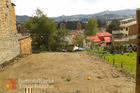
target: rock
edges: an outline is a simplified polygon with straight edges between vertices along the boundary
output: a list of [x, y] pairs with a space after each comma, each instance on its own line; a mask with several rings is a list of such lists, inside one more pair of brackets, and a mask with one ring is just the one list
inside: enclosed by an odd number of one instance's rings
[[71, 77], [67, 77], [66, 80], [66, 81], [70, 82], [71, 81]]
[[91, 77], [89, 75], [88, 80], [91, 80]]
[[103, 77], [99, 76], [96, 77], [99, 79], [103, 79]]
[[112, 77], [115, 78], [119, 78], [120, 76], [116, 74], [112, 74]]

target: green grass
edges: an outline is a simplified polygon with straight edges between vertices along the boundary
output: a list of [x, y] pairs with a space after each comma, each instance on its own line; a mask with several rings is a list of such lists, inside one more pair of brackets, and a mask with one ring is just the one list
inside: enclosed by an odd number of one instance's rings
[[[105, 60], [112, 64], [113, 64], [113, 59], [114, 61], [114, 65], [118, 67], [122, 67], [122, 69], [123, 69], [128, 72], [129, 72], [135, 76], [136, 76], [136, 56], [137, 56], [136, 52], [130, 53], [126, 53], [122, 55], [121, 54], [117, 54], [113, 55], [108, 53], [103, 54], [101, 53], [103, 53], [103, 51], [97, 52], [97, 50], [93, 50], [89, 49], [90, 50], [86, 50], [90, 53], [95, 54], [102, 54], [103, 59], [105, 58]], [[122, 66], [123, 64], [123, 68]]]
[[[108, 61], [109, 61], [109, 63], [113, 64], [113, 60], [114, 58], [114, 62], [115, 64], [113, 65], [120, 67], [122, 67], [122, 69], [123, 69], [127, 71], [136, 76], [136, 52], [132, 52], [134, 53], [125, 53], [124, 55], [118, 54], [113, 55], [111, 54], [106, 54], [101, 57], [104, 58], [105, 56], [105, 60]], [[122, 66], [123, 64], [123, 67]]]

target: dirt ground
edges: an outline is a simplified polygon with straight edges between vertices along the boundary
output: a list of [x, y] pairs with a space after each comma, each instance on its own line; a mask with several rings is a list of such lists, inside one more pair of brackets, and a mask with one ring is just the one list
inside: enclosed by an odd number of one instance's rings
[[[131, 77], [128, 76], [124, 74], [121, 70], [117, 69], [111, 65], [104, 62], [97, 57], [92, 55], [90, 55], [86, 52], [70, 52], [72, 53], [65, 52], [67, 53], [61, 52], [45, 52], [47, 53], [33, 54], [25, 58], [19, 60], [19, 61], [12, 65], [8, 66], [5, 70], [0, 72], [0, 93], [6, 93], [3, 91], [5, 91], [3, 87], [1, 87], [5, 85], [4, 83], [7, 79], [11, 78], [15, 80], [17, 84], [17, 86], [16, 90], [10, 90], [10, 93], [23, 93], [24, 89], [18, 89], [19, 85], [19, 80], [29, 80], [33, 79], [50, 80], [55, 80], [52, 82], [48, 84], [53, 87], [45, 89], [34, 89], [33, 88], [32, 93], [134, 93], [135, 91], [135, 80]], [[41, 91], [39, 92], [36, 91]]]

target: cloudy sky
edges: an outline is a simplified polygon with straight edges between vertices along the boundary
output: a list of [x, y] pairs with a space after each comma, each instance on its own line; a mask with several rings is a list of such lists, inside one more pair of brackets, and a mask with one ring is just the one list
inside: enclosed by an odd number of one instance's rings
[[29, 16], [33, 15], [33, 14], [37, 8], [39, 8], [43, 10], [49, 17], [54, 17], [63, 15], [67, 15], [84, 14], [91, 14], [107, 10], [113, 10], [130, 9], [134, 9], [140, 7], [140, 0], [12, 0], [16, 5], [16, 14], [19, 15], [29, 15]]

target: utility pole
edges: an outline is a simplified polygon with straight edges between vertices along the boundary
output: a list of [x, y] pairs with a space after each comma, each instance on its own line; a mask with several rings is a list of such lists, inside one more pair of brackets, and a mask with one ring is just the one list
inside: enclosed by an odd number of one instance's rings
[[138, 33], [137, 36], [138, 34], [137, 39], [137, 63], [136, 76], [136, 93], [140, 93], [140, 9], [137, 9], [136, 11], [137, 21], [138, 29]]

